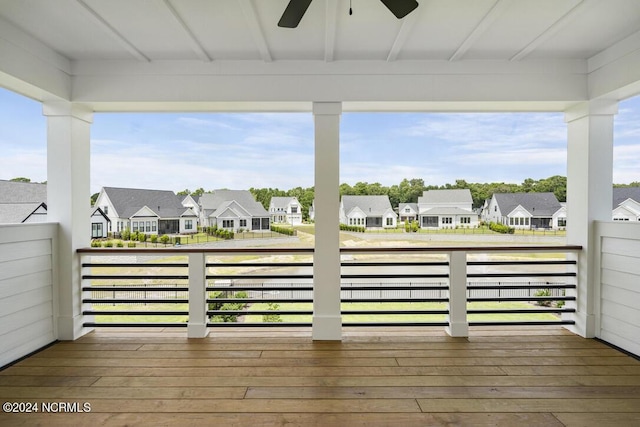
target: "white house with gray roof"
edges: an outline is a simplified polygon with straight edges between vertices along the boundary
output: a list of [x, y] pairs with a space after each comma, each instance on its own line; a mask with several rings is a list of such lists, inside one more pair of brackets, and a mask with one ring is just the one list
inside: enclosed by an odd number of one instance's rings
[[417, 203], [400, 203], [398, 208], [399, 222], [403, 224], [407, 221], [412, 222], [418, 220], [418, 207]]
[[419, 197], [417, 202], [420, 228], [438, 228], [477, 227], [479, 220], [477, 213], [473, 211], [472, 207], [473, 203], [470, 191], [469, 189], [447, 189], [443, 190], [428, 190], [423, 192], [423, 196]]
[[340, 223], [355, 226], [362, 226], [368, 228], [397, 228], [397, 215], [392, 208], [388, 196], [384, 195], [343, 195], [340, 205]]
[[201, 224], [205, 227], [216, 227], [237, 232], [238, 230], [263, 231], [270, 230], [270, 217], [269, 213], [260, 203], [256, 201], [251, 193], [247, 190], [216, 190], [211, 193], [205, 193], [199, 198]]
[[566, 208], [559, 202], [554, 194], [550, 192], [542, 193], [494, 193], [483, 211], [483, 220], [486, 222], [493, 222], [509, 226], [518, 229], [534, 229], [538, 228], [547, 229], [556, 229], [566, 227]]
[[139, 232], [150, 235], [197, 233], [198, 217], [192, 209], [184, 207], [181, 202], [181, 198], [172, 191], [108, 187], [103, 187], [98, 196], [95, 203], [110, 220], [110, 232], [119, 233], [128, 228], [132, 232]]
[[630, 221], [635, 222], [640, 221], [640, 187], [621, 187], [623, 188], [613, 187], [613, 212], [612, 219], [615, 221]]
[[46, 184], [0, 180], [0, 223], [22, 223], [45, 222], [47, 217], [47, 188]]
[[277, 223], [293, 225], [302, 225], [302, 206], [296, 197], [272, 197], [270, 201], [269, 211], [272, 223]]

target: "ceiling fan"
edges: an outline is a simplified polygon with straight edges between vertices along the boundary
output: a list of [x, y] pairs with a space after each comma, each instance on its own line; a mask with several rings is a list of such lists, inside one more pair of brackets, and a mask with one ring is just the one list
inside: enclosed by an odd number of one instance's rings
[[[296, 28], [307, 10], [312, 0], [290, 0], [282, 16], [278, 23], [278, 27], [292, 28]], [[399, 19], [401, 19], [418, 7], [418, 2], [415, 0], [379, 0]]]

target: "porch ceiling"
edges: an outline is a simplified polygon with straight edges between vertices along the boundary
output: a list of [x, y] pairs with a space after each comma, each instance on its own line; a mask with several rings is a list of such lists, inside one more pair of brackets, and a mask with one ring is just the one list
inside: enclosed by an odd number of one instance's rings
[[349, 0], [313, 0], [298, 29], [284, 29], [275, 25], [289, 0], [239, 0], [233, 1], [177, 0], [130, 1], [126, 0], [1, 0], [0, 9], [0, 85], [41, 100], [58, 98], [86, 103], [96, 110], [310, 110], [310, 101], [344, 101], [346, 110], [561, 110], [579, 101], [606, 95], [622, 98], [639, 92], [640, 64], [640, 2], [631, 0], [421, 0], [419, 8], [402, 20], [398, 20], [378, 1], [354, 1], [352, 17], [348, 15]]

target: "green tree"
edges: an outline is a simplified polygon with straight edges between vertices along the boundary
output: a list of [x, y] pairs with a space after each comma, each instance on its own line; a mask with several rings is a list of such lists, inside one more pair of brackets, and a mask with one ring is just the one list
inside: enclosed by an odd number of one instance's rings
[[13, 178], [9, 181], [14, 182], [19, 182], [30, 183], [31, 181], [31, 179], [30, 178], [22, 177], [15, 177], [17, 178]]

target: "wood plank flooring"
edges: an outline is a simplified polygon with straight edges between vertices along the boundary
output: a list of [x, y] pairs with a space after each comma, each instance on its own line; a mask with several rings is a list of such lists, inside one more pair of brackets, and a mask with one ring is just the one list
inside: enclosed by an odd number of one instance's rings
[[60, 342], [0, 372], [0, 402], [24, 402], [38, 407], [38, 413], [0, 413], [0, 426], [209, 426], [260, 426], [283, 425], [318, 426], [607, 426], [640, 426], [640, 362], [595, 340], [582, 339], [560, 328], [515, 328], [472, 329], [469, 339], [450, 338], [440, 329], [345, 329], [343, 342], [313, 342], [307, 329], [231, 330], [215, 331], [206, 339], [187, 339], [181, 330], [100, 330], [73, 342]]

